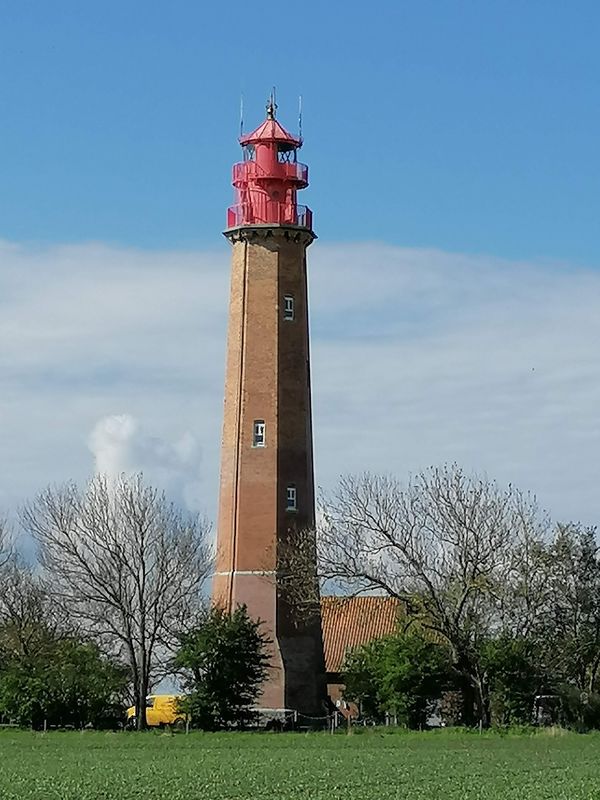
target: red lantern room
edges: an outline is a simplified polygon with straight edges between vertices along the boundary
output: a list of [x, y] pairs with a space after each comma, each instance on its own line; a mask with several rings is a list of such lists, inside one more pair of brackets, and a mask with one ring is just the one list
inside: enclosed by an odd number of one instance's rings
[[235, 204], [228, 209], [227, 228], [261, 225], [286, 225], [312, 229], [312, 212], [308, 207], [297, 205], [297, 191], [308, 186], [308, 166], [297, 161], [297, 153], [302, 145], [302, 139], [295, 137], [285, 130], [275, 118], [277, 107], [272, 96], [267, 106], [267, 118], [255, 131], [240, 137], [244, 160], [233, 167], [233, 185], [235, 189]]

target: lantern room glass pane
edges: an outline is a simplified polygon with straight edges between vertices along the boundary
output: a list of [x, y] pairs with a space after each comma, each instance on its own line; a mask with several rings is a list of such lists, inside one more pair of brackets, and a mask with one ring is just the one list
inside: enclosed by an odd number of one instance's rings
[[285, 144], [278, 144], [277, 151], [278, 161], [281, 163], [296, 163], [297, 157], [297, 149]]

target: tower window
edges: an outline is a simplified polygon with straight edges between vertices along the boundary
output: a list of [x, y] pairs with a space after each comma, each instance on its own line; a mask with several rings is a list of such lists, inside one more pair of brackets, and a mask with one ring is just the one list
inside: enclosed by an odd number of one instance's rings
[[295, 308], [294, 297], [290, 295], [285, 295], [284, 300], [284, 320], [294, 320], [295, 316]]
[[265, 424], [264, 420], [255, 420], [253, 428], [253, 447], [265, 447]]
[[297, 491], [295, 485], [288, 485], [286, 491], [286, 511], [297, 511]]

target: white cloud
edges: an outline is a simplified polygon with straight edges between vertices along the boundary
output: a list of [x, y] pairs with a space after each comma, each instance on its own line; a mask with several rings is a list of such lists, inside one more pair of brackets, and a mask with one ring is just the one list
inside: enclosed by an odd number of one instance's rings
[[96, 244], [50, 248], [43, 250], [0, 244], [0, 508], [14, 505], [48, 482], [87, 478], [94, 468], [87, 441], [99, 420], [123, 413], [140, 422], [142, 432], [123, 442], [119, 456], [113, 446], [114, 458], [135, 459], [135, 467], [155, 474], [157, 461], [151, 447], [141, 447], [139, 439], [172, 442], [172, 447], [181, 449], [191, 436], [202, 444], [203, 468], [196, 457], [187, 460], [188, 475], [177, 491], [187, 493], [199, 480], [202, 484], [202, 509], [212, 510], [217, 485], [213, 466], [218, 457], [228, 278], [228, 254], [226, 249], [216, 253], [148, 253]]
[[[325, 246], [317, 242], [310, 251], [314, 407], [318, 483], [330, 486], [341, 471], [365, 469], [394, 471], [402, 476], [430, 463], [452, 460], [534, 491], [555, 516], [599, 520], [600, 498], [596, 489], [600, 475], [600, 358], [600, 272], [562, 264], [509, 262], [487, 257], [398, 248], [376, 243]], [[86, 478], [95, 466], [99, 469], [142, 469], [172, 492], [214, 516], [217, 490], [229, 270], [229, 252], [146, 252], [95, 244], [38, 249], [0, 242], [0, 507], [10, 508], [46, 482]]]
[[173, 500], [193, 510], [202, 511], [199, 482], [200, 470], [200, 447], [195, 437], [189, 431], [177, 441], [172, 443], [148, 434], [138, 420], [127, 414], [106, 416], [96, 424], [89, 438], [89, 448], [93, 454], [96, 472], [114, 478], [124, 473], [131, 475], [142, 471], [147, 481], [164, 489]]

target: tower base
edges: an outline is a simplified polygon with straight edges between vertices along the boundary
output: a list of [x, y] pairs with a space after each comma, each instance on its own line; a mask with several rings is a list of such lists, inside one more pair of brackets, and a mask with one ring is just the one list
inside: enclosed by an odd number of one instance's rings
[[237, 598], [246, 605], [249, 616], [253, 619], [262, 621], [261, 631], [268, 636], [269, 673], [257, 702], [257, 706], [262, 709], [285, 710], [316, 719], [327, 714], [326, 693], [326, 680], [323, 655], [321, 623], [319, 615], [297, 622], [292, 622], [293, 613], [278, 596], [274, 573], [235, 572], [231, 574], [217, 573], [213, 579], [213, 602], [230, 611], [234, 610], [230, 598]]

